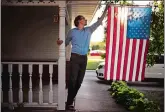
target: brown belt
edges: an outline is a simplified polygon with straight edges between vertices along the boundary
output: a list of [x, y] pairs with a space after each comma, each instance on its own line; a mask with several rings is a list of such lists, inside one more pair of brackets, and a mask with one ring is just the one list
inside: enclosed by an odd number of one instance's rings
[[86, 55], [82, 55], [75, 53], [71, 53], [71, 55], [80, 56], [88, 56]]

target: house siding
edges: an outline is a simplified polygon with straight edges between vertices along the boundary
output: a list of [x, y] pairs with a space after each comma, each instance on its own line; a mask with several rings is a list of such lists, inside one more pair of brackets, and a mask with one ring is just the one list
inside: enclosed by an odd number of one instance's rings
[[58, 59], [58, 47], [56, 43], [59, 33], [59, 23], [54, 23], [53, 21], [55, 13], [57, 16], [59, 12], [59, 7], [45, 7], [40, 6], [36, 7], [11, 7], [3, 6], [2, 9], [2, 61], [6, 61], [4, 60], [11, 61], [54, 61]]

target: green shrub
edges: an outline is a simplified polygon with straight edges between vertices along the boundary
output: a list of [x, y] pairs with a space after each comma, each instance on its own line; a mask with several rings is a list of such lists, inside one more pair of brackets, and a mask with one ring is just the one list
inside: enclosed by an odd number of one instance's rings
[[129, 110], [135, 112], [160, 112], [160, 108], [159, 108], [158, 104], [152, 101], [150, 101], [146, 98], [145, 98], [144, 94], [137, 90], [138, 89], [131, 88], [127, 86], [126, 82], [122, 81], [116, 81], [118, 82], [113, 82], [110, 89], [111, 95], [116, 99], [116, 103], [118, 103], [122, 105], [128, 109]]
[[102, 59], [105, 59], [106, 55], [107, 54], [103, 53], [101, 55]]

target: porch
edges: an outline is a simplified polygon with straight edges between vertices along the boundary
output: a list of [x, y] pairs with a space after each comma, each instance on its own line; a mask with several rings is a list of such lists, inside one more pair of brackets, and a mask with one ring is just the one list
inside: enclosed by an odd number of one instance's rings
[[[2, 52], [2, 60], [1, 67], [2, 73], [1, 75], [2, 79], [1, 96], [1, 100], [2, 106], [14, 108], [19, 106], [30, 107], [50, 107], [57, 108], [57, 110], [65, 110], [66, 92], [66, 82], [69, 71], [67, 70], [70, 57], [70, 52], [71, 46], [68, 46], [66, 49], [64, 44], [58, 47], [56, 44], [56, 40], [59, 38], [65, 42], [66, 33], [69, 29], [73, 27], [73, 21], [75, 17], [80, 14], [84, 15], [88, 20], [88, 24], [89, 24], [97, 9], [101, 1], [90, 1], [91, 5], [83, 5], [84, 1], [31, 1], [32, 0], [26, 1], [22, 0], [22, 1], [11, 0], [11, 1], [6, 0], [2, 0]], [[89, 0], [84, 2], [89, 3]], [[72, 2], [76, 3], [72, 5]], [[30, 7], [32, 6], [38, 6], [36, 7]]]
[[[109, 84], [105, 83], [105, 82], [100, 80], [96, 78], [96, 74], [95, 71], [86, 71], [85, 77], [79, 92], [77, 95], [76, 100], [76, 104], [75, 106], [78, 111], [83, 112], [87, 112], [91, 111], [98, 112], [128, 112], [120, 105], [116, 104], [114, 99], [110, 96], [108, 91], [107, 91], [109, 88]], [[48, 106], [38, 107], [33, 108], [32, 106], [28, 107], [21, 107], [15, 108], [15, 112], [58, 112], [56, 107], [49, 107], [48, 109]], [[44, 81], [43, 84], [43, 102], [47, 102], [49, 100], [48, 96], [49, 88], [49, 83], [48, 81]], [[38, 102], [39, 98], [38, 95], [39, 94], [37, 90], [39, 89], [38, 84], [38, 82], [33, 85], [33, 96], [34, 102]], [[53, 101], [56, 101], [56, 98], [58, 98], [57, 94], [57, 87], [58, 89], [56, 82], [53, 82]], [[27, 92], [24, 92], [24, 97], [27, 96], [28, 96], [28, 90], [24, 90]], [[12, 112], [12, 111], [8, 109], [4, 109], [9, 111], [3, 111], [6, 112]], [[14, 94], [17, 98], [18, 100], [18, 95], [16, 94]], [[28, 99], [25, 99], [25, 101], [28, 101]], [[15, 97], [14, 99], [16, 99]], [[65, 112], [67, 112], [66, 110]], [[68, 112], [70, 112], [69, 110]], [[6, 96], [7, 98], [7, 95]]]

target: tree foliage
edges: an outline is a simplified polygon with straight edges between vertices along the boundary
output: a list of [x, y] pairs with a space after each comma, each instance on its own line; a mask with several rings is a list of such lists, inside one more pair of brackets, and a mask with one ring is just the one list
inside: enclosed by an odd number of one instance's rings
[[103, 42], [97, 42], [97, 44], [91, 46], [92, 50], [105, 50], [105, 43]]
[[164, 54], [164, 1], [161, 1], [158, 5], [158, 3], [156, 0], [154, 3], [154, 8], [152, 12], [152, 19], [150, 29], [151, 27], [150, 32], [149, 47], [147, 57], [147, 63], [149, 66], [153, 66], [155, 63], [155, 58], [156, 58], [155, 54], [161, 56], [159, 55]]
[[100, 48], [100, 46], [98, 45], [93, 45], [92, 48], [92, 50], [99, 50]]

